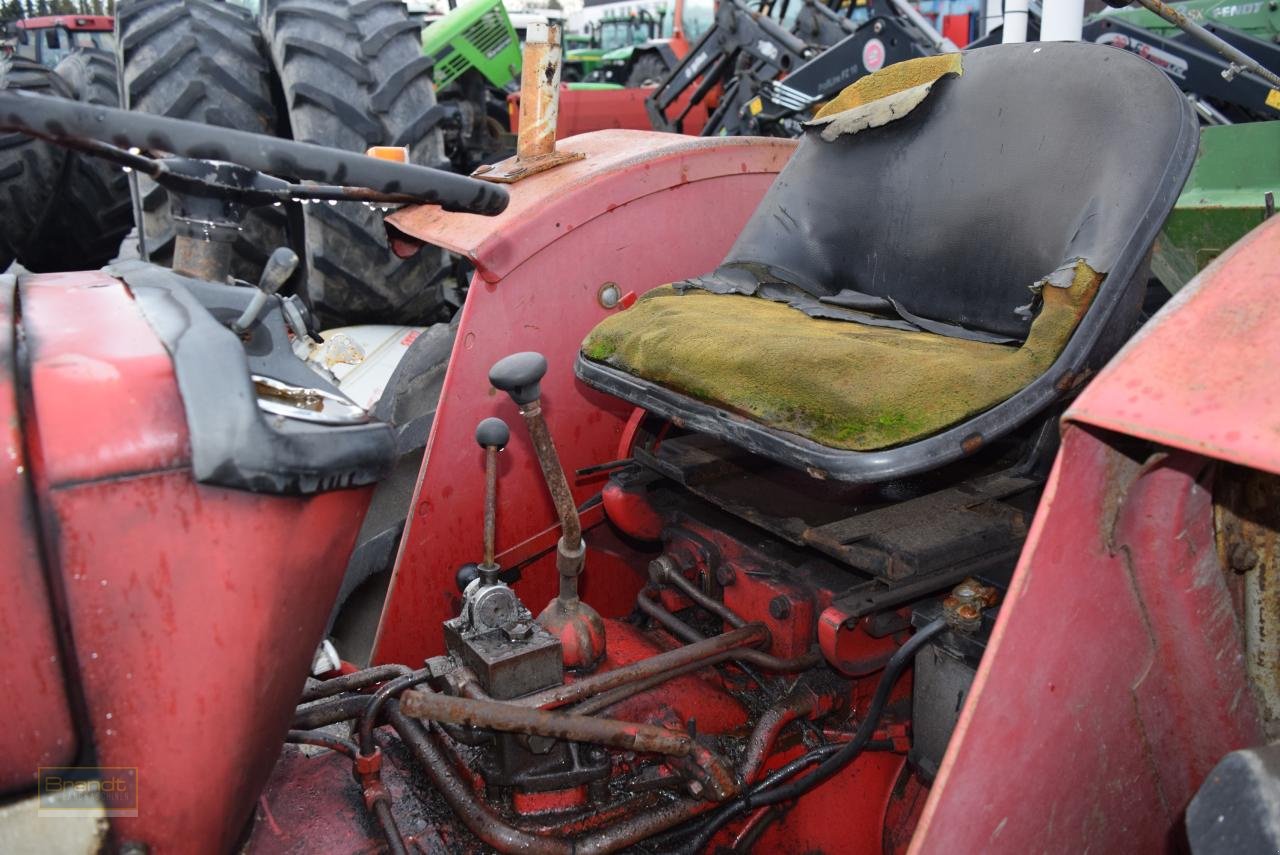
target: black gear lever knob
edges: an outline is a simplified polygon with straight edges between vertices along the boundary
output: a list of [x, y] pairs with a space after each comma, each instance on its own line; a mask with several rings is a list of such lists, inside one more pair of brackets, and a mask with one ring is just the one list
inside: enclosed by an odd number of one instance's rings
[[500, 451], [509, 443], [510, 433], [508, 426], [501, 418], [489, 417], [481, 421], [476, 428], [475, 435], [476, 441], [481, 447], [488, 448], [492, 447]]
[[517, 405], [524, 406], [540, 398], [540, 381], [546, 373], [548, 365], [544, 356], [536, 352], [519, 352], [503, 358], [493, 365], [489, 373], [489, 379], [492, 386], [507, 393]]

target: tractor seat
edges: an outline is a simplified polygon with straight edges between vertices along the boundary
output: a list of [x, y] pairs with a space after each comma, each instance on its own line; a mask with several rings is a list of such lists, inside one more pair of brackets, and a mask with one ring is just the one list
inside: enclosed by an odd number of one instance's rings
[[817, 114], [790, 160], [716, 271], [652, 290], [632, 307], [609, 316], [586, 337], [575, 370], [584, 382], [686, 426], [822, 476], [857, 482], [877, 482], [926, 471], [973, 452], [1037, 417], [1103, 365], [1136, 327], [1146, 280], [1146, 256], [1190, 169], [1198, 141], [1198, 125], [1185, 99], [1161, 72], [1131, 53], [1091, 44], [1045, 43], [993, 47], [902, 62], [855, 82]]

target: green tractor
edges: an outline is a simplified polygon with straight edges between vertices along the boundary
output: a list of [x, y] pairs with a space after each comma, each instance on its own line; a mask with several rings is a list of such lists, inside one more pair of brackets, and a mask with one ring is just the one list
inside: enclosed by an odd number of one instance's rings
[[[585, 37], [588, 43], [584, 46], [566, 49], [562, 79], [571, 82], [583, 81], [624, 85], [628, 80], [618, 71], [625, 68], [635, 47], [664, 37], [665, 7], [659, 7], [655, 13], [645, 9], [629, 15], [604, 18], [591, 24], [589, 34]], [[606, 66], [606, 56], [610, 61]]]
[[423, 53], [433, 61], [433, 73], [438, 103], [445, 114], [442, 124], [445, 151], [455, 171], [468, 174], [478, 165], [505, 157], [514, 150], [514, 138], [510, 133], [506, 95], [515, 90], [521, 69], [521, 51], [519, 38], [502, 0], [473, 0], [451, 10], [442, 17], [427, 23], [422, 34]]

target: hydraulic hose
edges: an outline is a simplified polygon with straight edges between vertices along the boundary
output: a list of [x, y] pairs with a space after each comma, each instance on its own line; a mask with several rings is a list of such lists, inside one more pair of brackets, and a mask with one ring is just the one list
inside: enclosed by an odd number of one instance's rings
[[[860, 755], [867, 746], [883, 714], [892, 688], [922, 647], [947, 628], [945, 619], [937, 619], [921, 629], [891, 657], [881, 677], [870, 705], [852, 740], [844, 745], [823, 746], [776, 771], [747, 793], [716, 812], [700, 829], [686, 850], [693, 853], [701, 852], [719, 830], [743, 812], [754, 808], [792, 800], [809, 792], [835, 775]], [[819, 759], [820, 764], [814, 772], [798, 780], [781, 783]]]

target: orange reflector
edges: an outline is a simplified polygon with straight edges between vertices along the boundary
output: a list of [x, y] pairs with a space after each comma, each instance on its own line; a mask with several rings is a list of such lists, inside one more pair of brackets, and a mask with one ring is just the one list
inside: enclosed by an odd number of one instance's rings
[[368, 148], [365, 155], [380, 159], [402, 163], [408, 163], [408, 148], [401, 146], [375, 146]]

